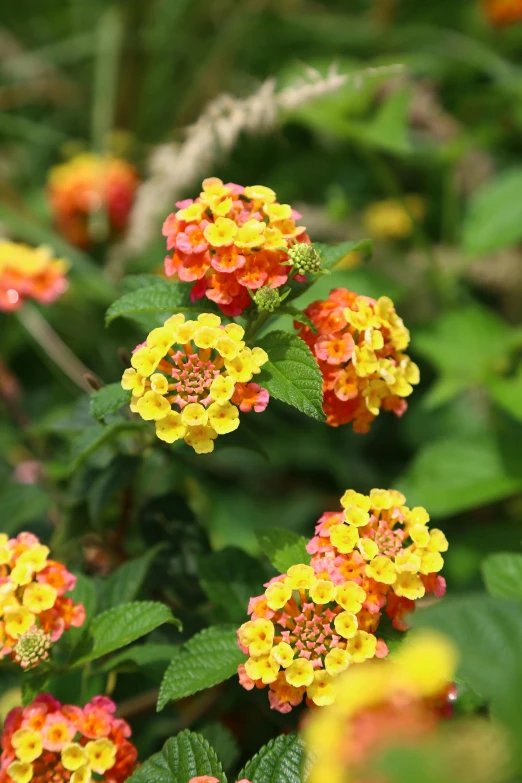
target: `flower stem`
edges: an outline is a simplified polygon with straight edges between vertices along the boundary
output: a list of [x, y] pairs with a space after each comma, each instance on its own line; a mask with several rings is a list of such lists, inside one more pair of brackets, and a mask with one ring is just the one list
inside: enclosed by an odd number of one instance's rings
[[92, 375], [90, 371], [78, 358], [64, 342], [36, 308], [32, 304], [27, 303], [17, 312], [18, 320], [33, 339], [72, 382], [84, 391], [92, 391], [91, 387], [85, 378], [86, 373]]

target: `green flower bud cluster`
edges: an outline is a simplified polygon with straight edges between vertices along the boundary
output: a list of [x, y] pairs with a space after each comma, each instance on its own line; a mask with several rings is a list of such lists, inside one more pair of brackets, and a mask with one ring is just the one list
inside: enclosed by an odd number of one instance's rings
[[320, 254], [313, 245], [302, 243], [297, 243], [290, 247], [287, 252], [290, 260], [293, 266], [298, 273], [303, 275], [307, 273], [316, 274], [321, 271], [321, 259]]
[[31, 628], [20, 636], [14, 648], [14, 660], [24, 669], [32, 668], [42, 661], [49, 657], [49, 649], [51, 645], [51, 636], [35, 626]]

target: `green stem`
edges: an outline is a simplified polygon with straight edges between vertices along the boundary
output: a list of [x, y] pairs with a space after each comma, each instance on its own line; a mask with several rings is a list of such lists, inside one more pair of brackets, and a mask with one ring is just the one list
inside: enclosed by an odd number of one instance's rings
[[245, 340], [250, 341], [255, 337], [272, 315], [271, 313], [264, 311], [258, 311], [253, 316], [253, 318], [249, 317], [245, 329]]

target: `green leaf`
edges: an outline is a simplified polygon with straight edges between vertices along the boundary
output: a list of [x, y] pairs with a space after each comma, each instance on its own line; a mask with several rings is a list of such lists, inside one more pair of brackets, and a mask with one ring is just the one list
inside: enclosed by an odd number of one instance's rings
[[308, 539], [289, 530], [272, 527], [256, 529], [256, 536], [260, 547], [269, 560], [281, 573], [285, 573], [293, 565], [302, 563], [309, 565], [311, 557], [306, 550], [306, 546]]
[[114, 302], [108, 309], [106, 315], [106, 323], [108, 324], [118, 317], [127, 317], [147, 313], [164, 313], [168, 315], [176, 312], [196, 315], [202, 312], [214, 312], [216, 307], [208, 300], [192, 302], [190, 298], [190, 286], [184, 283], [178, 283], [163, 280], [145, 288], [141, 288], [126, 294]]
[[490, 433], [479, 433], [465, 438], [455, 437], [444, 438], [430, 443], [421, 448], [401, 479], [397, 483], [397, 488], [406, 495], [409, 506], [424, 505], [433, 516], [442, 517], [451, 515], [508, 497], [520, 491], [522, 487], [522, 478], [509, 472], [498, 441]]
[[227, 620], [242, 622], [244, 621], [250, 597], [258, 594], [260, 585], [267, 580], [267, 576], [260, 562], [236, 547], [228, 547], [217, 552], [201, 556], [198, 560], [198, 573], [200, 584], [212, 603], [223, 610]]
[[496, 369], [503, 366], [513, 344], [514, 336], [510, 326], [492, 311], [481, 305], [475, 303], [466, 307], [444, 312], [432, 325], [429, 330], [416, 332], [413, 338], [413, 344], [415, 351], [430, 361], [438, 371], [439, 379], [424, 399], [425, 404], [433, 406], [438, 405], [449, 400], [462, 390], [487, 383], [489, 379]]
[[517, 374], [511, 378], [492, 377], [488, 382], [488, 391], [495, 402], [517, 420], [522, 422], [522, 365], [520, 365]]
[[157, 554], [167, 545], [160, 543], [140, 557], [131, 559], [116, 569], [104, 582], [101, 595], [101, 608], [106, 609], [133, 601], [139, 593], [148, 572]]
[[522, 239], [522, 169], [517, 168], [501, 173], [495, 178], [489, 181], [472, 196], [463, 226], [463, 247], [466, 254], [472, 258], [514, 245]]
[[482, 565], [482, 570], [485, 583], [489, 594], [496, 598], [517, 599], [522, 599], [522, 554], [516, 553], [494, 553], [486, 558]]
[[76, 584], [70, 595], [74, 602], [80, 603], [84, 606], [86, 613], [86, 619], [84, 624], [81, 629], [71, 628], [68, 632], [69, 635], [75, 633], [79, 636], [87, 628], [95, 614], [97, 606], [97, 592], [93, 580], [83, 574], [76, 574]]
[[354, 252], [360, 253], [367, 257], [371, 256], [373, 251], [373, 244], [371, 239], [363, 239], [356, 241], [347, 241], [332, 245], [320, 242], [315, 242], [314, 247], [320, 252], [322, 261], [321, 266], [322, 269], [331, 270], [341, 263], [348, 254]]
[[107, 504], [116, 493], [124, 488], [129, 487], [135, 475], [141, 464], [141, 460], [137, 457], [118, 454], [104, 470], [100, 471], [90, 485], [87, 500], [90, 517], [95, 525], [99, 520], [103, 524], [103, 513]]
[[94, 660], [129, 644], [144, 636], [165, 623], [180, 624], [172, 615], [168, 607], [161, 603], [149, 601], [122, 604], [96, 616], [91, 623], [87, 633], [81, 641], [73, 661], [75, 666]]
[[249, 761], [238, 775], [239, 779], [246, 778], [252, 783], [301, 783], [306, 779], [307, 769], [305, 747], [303, 742], [296, 734], [280, 735], [265, 746]]
[[247, 659], [238, 647], [235, 627], [227, 626], [210, 626], [191, 638], [174, 657], [165, 674], [160, 690], [158, 701], [158, 712], [171, 700], [175, 701], [225, 681], [236, 674], [238, 666]]
[[52, 504], [52, 500], [48, 493], [39, 484], [27, 484], [7, 483], [0, 493], [0, 532], [8, 534], [17, 533], [21, 526], [44, 518]]
[[53, 672], [49, 671], [44, 673], [39, 673], [31, 675], [25, 675], [22, 681], [22, 697], [21, 699], [23, 708], [27, 706], [39, 695], [45, 691]]
[[364, 123], [362, 130], [362, 137], [366, 145], [373, 146], [393, 153], [402, 154], [410, 152], [411, 146], [408, 138], [409, 128], [409, 108], [411, 100], [411, 92], [410, 88], [393, 91], [380, 107], [371, 123]]
[[155, 754], [146, 761], [132, 774], [126, 783], [189, 783], [191, 778], [206, 775], [216, 777], [222, 783], [226, 783], [226, 777], [214, 751], [205, 738], [188, 730], [184, 730], [175, 737], [168, 739], [160, 752]]
[[112, 383], [94, 392], [90, 400], [90, 412], [93, 417], [98, 420], [103, 420], [107, 415], [115, 413], [125, 405], [129, 403], [131, 396], [131, 392], [122, 388], [120, 383]]
[[306, 343], [295, 335], [281, 331], [272, 331], [256, 343], [268, 353], [269, 360], [263, 367], [258, 383], [266, 387], [272, 396], [296, 408], [307, 415], [320, 421], [324, 421], [326, 417], [322, 409], [322, 377], [319, 367]]
[[416, 612], [412, 617], [414, 627], [430, 627], [442, 632], [455, 642], [461, 651], [458, 674], [473, 690], [491, 704], [493, 714], [505, 722], [508, 727], [522, 731], [522, 702], [513, 695], [521, 692], [522, 682], [522, 660], [520, 654], [522, 643], [521, 603], [491, 597], [484, 594], [476, 594], [445, 600]]
[[98, 424], [88, 428], [77, 438], [73, 441], [71, 456], [71, 471], [75, 470], [93, 453], [102, 446], [124, 432], [142, 430], [145, 422], [139, 421], [123, 420], [107, 425]]
[[101, 666], [99, 672], [107, 672], [124, 663], [133, 663], [140, 667], [155, 663], [171, 661], [178, 649], [176, 645], [162, 644], [141, 644], [129, 648], [112, 657]]

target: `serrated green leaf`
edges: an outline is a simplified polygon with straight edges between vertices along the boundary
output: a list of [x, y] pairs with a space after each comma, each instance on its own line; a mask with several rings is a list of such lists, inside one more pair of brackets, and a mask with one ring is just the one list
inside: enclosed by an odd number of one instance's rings
[[522, 554], [516, 553], [495, 553], [488, 556], [482, 564], [482, 570], [485, 584], [489, 594], [496, 598], [517, 599], [522, 599]]
[[100, 606], [103, 610], [133, 601], [139, 593], [148, 572], [156, 556], [167, 545], [159, 543], [140, 557], [131, 559], [116, 569], [105, 581], [102, 587]]
[[247, 778], [251, 783], [302, 783], [306, 778], [308, 768], [304, 743], [297, 734], [280, 735], [271, 741], [258, 752], [245, 766], [239, 774], [239, 779]]
[[146, 761], [132, 774], [126, 783], [189, 783], [191, 778], [206, 775], [216, 777], [222, 783], [226, 783], [226, 777], [214, 751], [205, 738], [188, 730], [184, 730], [175, 737], [168, 739], [161, 752], [155, 754]]
[[27, 523], [36, 521], [44, 517], [52, 504], [52, 499], [43, 487], [37, 484], [27, 484], [7, 483], [0, 493], [0, 531], [9, 535], [16, 533], [21, 526]]
[[175, 655], [165, 674], [160, 690], [158, 701], [158, 712], [169, 702], [177, 700], [218, 684], [232, 677], [237, 671], [237, 667], [247, 659], [238, 647], [235, 627], [227, 626], [212, 626], [197, 634], [185, 644], [181, 650]]
[[125, 405], [129, 403], [131, 396], [131, 392], [122, 388], [120, 383], [112, 383], [94, 392], [90, 400], [90, 412], [93, 417], [98, 420], [104, 419], [107, 415], [115, 413]]
[[289, 530], [277, 528], [262, 528], [255, 531], [259, 546], [270, 561], [281, 573], [285, 573], [293, 565], [303, 563], [309, 565], [311, 557], [306, 550], [307, 539]]
[[198, 572], [200, 584], [211, 602], [223, 611], [227, 620], [243, 622], [250, 597], [257, 594], [259, 587], [266, 581], [267, 576], [260, 562], [237, 547], [228, 547], [220, 551], [201, 556], [198, 560]]
[[517, 168], [502, 173], [482, 186], [471, 198], [463, 226], [463, 245], [465, 253], [472, 258], [508, 247], [518, 242], [522, 237], [522, 170]]
[[174, 313], [183, 313], [196, 315], [202, 312], [214, 312], [215, 306], [208, 300], [192, 302], [190, 298], [190, 285], [163, 280], [144, 288], [140, 288], [125, 295], [115, 301], [108, 309], [106, 315], [106, 323], [109, 324], [118, 317], [129, 317], [137, 314], [152, 313], [164, 313], [168, 315]]
[[216, 753], [221, 762], [224, 769], [227, 770], [236, 764], [241, 752], [234, 736], [230, 730], [223, 724], [216, 721], [212, 721], [203, 725], [200, 729], [200, 733], [209, 743]]
[[149, 633], [156, 628], [166, 623], [174, 623], [180, 625], [167, 606], [158, 602], [143, 601], [124, 604], [108, 610], [98, 615], [93, 619], [87, 632], [80, 642], [73, 658], [73, 664], [77, 666], [89, 661], [94, 660], [123, 647]]
[[350, 252], [357, 252], [362, 254], [366, 257], [372, 256], [373, 248], [372, 240], [368, 239], [363, 239], [356, 241], [347, 241], [332, 245], [319, 242], [314, 243], [314, 247], [320, 252], [322, 261], [321, 265], [322, 269], [331, 270], [337, 266]]
[[256, 343], [268, 353], [269, 360], [263, 367], [258, 382], [267, 389], [272, 396], [296, 408], [307, 415], [320, 421], [324, 421], [326, 417], [322, 409], [322, 376], [319, 367], [306, 343], [295, 335], [281, 331], [272, 331]]

